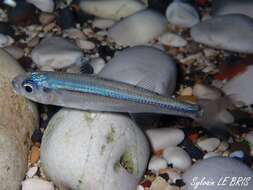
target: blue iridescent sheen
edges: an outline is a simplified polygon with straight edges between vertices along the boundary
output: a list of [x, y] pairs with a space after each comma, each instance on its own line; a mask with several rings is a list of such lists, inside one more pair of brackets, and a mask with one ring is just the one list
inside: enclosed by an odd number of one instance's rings
[[184, 113], [194, 113], [192, 114], [198, 113], [199, 109], [197, 106], [181, 104], [171, 102], [167, 102], [161, 101], [155, 99], [142, 97], [143, 96], [132, 95], [122, 91], [123, 92], [102, 87], [103, 86], [97, 86], [87, 83], [81, 83], [70, 81], [62, 80], [54, 78], [52, 78], [46, 75], [42, 74], [33, 73], [31, 77], [31, 80], [37, 84], [48, 88], [57, 90], [58, 89], [74, 91], [85, 93], [86, 93], [108, 97], [120, 100], [132, 101], [138, 103], [152, 105], [158, 105], [162, 108], [170, 110], [173, 110]]

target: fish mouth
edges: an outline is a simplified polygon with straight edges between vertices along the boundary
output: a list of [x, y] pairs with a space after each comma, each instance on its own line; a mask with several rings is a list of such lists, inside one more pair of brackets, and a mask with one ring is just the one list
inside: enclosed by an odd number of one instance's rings
[[25, 77], [24, 75], [19, 75], [15, 77], [11, 82], [13, 88], [15, 92], [15, 93], [20, 94], [20, 90], [22, 82], [24, 81]]

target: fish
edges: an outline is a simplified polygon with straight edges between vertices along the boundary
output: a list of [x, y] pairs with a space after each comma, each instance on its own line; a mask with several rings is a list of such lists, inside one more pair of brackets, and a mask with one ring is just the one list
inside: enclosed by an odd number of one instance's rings
[[199, 105], [183, 102], [171, 97], [167, 97], [141, 87], [122, 82], [117, 81], [104, 78], [95, 75], [66, 73], [52, 72], [48, 71], [46, 72], [33, 72], [19, 75], [12, 80], [13, 87], [16, 93], [25, 97], [31, 100], [42, 104], [53, 105], [82, 110], [108, 112], [143, 113], [148, 113], [165, 114], [181, 116], [193, 118], [199, 118], [202, 114], [202, 109]]

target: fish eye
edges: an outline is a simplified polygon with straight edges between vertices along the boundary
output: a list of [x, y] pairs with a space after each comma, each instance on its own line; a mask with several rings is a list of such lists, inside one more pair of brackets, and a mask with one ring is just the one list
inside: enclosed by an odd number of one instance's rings
[[23, 85], [26, 92], [28, 93], [32, 93], [33, 92], [33, 88], [32, 84], [28, 83], [26, 83]]

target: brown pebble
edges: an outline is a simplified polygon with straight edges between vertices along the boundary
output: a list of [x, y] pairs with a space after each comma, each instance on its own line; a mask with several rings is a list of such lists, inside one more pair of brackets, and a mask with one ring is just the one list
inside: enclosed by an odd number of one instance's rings
[[32, 146], [31, 150], [30, 159], [31, 164], [35, 164], [40, 158], [40, 145], [41, 144], [37, 143], [36, 144]]
[[56, 17], [54, 14], [46, 13], [41, 13], [39, 17], [39, 21], [42, 25], [46, 25], [54, 21]]

